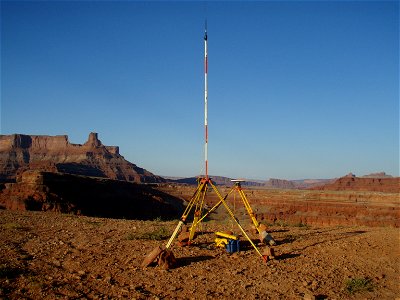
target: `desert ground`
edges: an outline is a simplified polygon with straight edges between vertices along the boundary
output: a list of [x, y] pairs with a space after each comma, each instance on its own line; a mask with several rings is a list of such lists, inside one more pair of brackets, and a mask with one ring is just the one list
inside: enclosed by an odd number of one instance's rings
[[[267, 228], [276, 240], [275, 258], [265, 263], [245, 239], [241, 237], [240, 252], [229, 254], [225, 250], [214, 246], [215, 231], [229, 230], [239, 233], [235, 224], [227, 218], [219, 218], [202, 223], [198, 237], [193, 245], [184, 247], [174, 244], [172, 250], [177, 260], [177, 266], [167, 271], [153, 264], [144, 270], [140, 266], [145, 256], [158, 245], [165, 245], [178, 220], [164, 221], [159, 219], [144, 221], [89, 217], [49, 212], [39, 212], [0, 210], [0, 299], [226, 299], [400, 299], [399, 273], [400, 259], [399, 228], [387, 227], [343, 226], [274, 225]], [[250, 229], [250, 222], [242, 221], [244, 228]], [[257, 235], [251, 235], [255, 242]]]

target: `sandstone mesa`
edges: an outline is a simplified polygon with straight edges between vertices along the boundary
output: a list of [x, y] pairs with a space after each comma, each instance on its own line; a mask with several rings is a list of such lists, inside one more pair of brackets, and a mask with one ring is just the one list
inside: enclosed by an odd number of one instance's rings
[[26, 135], [22, 134], [4, 135], [0, 135], [0, 182], [15, 182], [18, 175], [27, 170], [34, 170], [64, 173], [97, 177], [101, 177], [132, 182], [145, 183], [164, 182], [164, 179], [126, 160], [120, 155], [118, 146], [104, 146], [98, 138], [98, 134], [91, 132], [88, 139], [84, 144], [74, 144], [70, 143], [67, 135], [52, 136], [42, 135]]

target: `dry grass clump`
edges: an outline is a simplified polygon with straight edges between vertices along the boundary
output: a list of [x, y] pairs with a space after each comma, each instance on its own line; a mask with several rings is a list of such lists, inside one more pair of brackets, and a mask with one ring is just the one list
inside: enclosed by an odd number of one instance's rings
[[351, 278], [353, 279], [348, 279], [345, 283], [345, 288], [348, 293], [352, 294], [360, 292], [368, 291], [372, 291], [373, 289], [373, 284], [371, 279], [367, 278]]
[[158, 240], [156, 241], [164, 240], [169, 238], [171, 234], [171, 232], [164, 227], [160, 227], [153, 230], [154, 231], [146, 232], [142, 233], [130, 232], [126, 235], [126, 239], [129, 240]]

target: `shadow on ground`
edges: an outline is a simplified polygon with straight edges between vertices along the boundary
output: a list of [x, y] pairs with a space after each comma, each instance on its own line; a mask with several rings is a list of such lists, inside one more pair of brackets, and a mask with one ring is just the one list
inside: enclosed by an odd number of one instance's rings
[[191, 264], [207, 260], [215, 259], [214, 258], [213, 256], [205, 255], [205, 256], [187, 257], [176, 258], [177, 263], [177, 267], [181, 267], [191, 265]]

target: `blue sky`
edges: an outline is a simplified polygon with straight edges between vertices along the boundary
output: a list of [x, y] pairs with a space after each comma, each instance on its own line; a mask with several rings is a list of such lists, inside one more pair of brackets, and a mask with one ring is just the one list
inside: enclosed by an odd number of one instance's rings
[[28, 134], [59, 135], [68, 134], [71, 143], [84, 143], [90, 131], [98, 132], [103, 144], [120, 146], [120, 152], [126, 159], [159, 175], [180, 176], [193, 176], [204, 172], [204, 63], [204, 18], [208, 20], [209, 95], [209, 173], [217, 175], [258, 179], [279, 178], [293, 179], [338, 177], [350, 172], [360, 175], [380, 171], [399, 176], [399, 2], [383, 1], [197, 2], [122, 2], [105, 1], [31, 2], [1, 1], [1, 134], [23, 133]]

